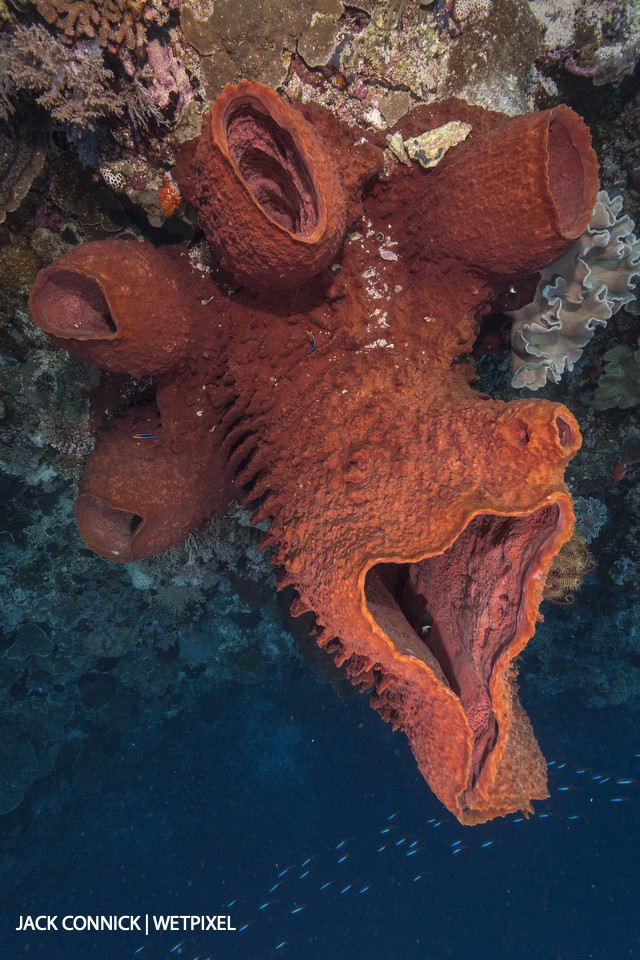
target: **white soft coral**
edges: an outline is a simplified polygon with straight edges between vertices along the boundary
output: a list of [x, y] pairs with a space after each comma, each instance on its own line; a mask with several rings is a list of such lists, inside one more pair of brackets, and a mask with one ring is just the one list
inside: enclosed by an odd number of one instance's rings
[[512, 386], [538, 390], [549, 380], [558, 383], [565, 370], [571, 371], [598, 326], [605, 326], [611, 316], [635, 297], [632, 285], [634, 277], [640, 276], [640, 242], [633, 233], [634, 223], [627, 215], [621, 216], [622, 198], [610, 199], [606, 191], [599, 191], [589, 226], [564, 256], [543, 269], [533, 302], [509, 314], [512, 319], [511, 341], [513, 372]]

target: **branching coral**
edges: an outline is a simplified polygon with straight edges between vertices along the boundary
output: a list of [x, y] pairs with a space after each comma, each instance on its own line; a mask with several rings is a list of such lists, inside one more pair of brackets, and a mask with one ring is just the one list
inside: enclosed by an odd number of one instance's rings
[[609, 318], [624, 305], [635, 298], [631, 280], [640, 274], [640, 242], [633, 233], [634, 223], [628, 216], [620, 216], [623, 202], [620, 197], [611, 200], [604, 190], [598, 194], [591, 221], [586, 230], [566, 254], [543, 269], [533, 303], [509, 314], [513, 321], [511, 336], [512, 359], [514, 372], [512, 386], [536, 390], [544, 386], [547, 380], [558, 383], [565, 370], [571, 371], [599, 325], [605, 326]]
[[71, 49], [63, 46], [41, 25], [17, 25], [13, 31], [0, 39], [0, 57], [5, 75], [11, 81], [14, 91], [34, 94], [36, 103], [48, 111], [54, 119], [64, 123], [92, 129], [100, 118], [123, 113], [123, 101], [111, 87], [115, 74], [105, 66], [102, 53], [97, 44], [87, 41], [80, 41]]
[[148, 26], [162, 26], [168, 19], [171, 5], [170, 0], [32, 0], [35, 6], [46, 21], [61, 31], [65, 40], [72, 44], [84, 38], [95, 39], [101, 47], [105, 47], [116, 53], [122, 46], [130, 51], [143, 49], [146, 43]]

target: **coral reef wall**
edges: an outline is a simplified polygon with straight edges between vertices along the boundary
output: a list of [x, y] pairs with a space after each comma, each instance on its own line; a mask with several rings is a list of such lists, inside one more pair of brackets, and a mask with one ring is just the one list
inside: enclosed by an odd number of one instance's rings
[[[259, 557], [246, 512], [214, 520], [163, 556], [116, 567], [86, 552], [73, 525], [72, 510], [84, 465], [94, 446], [119, 445], [119, 423], [142, 471], [158, 438], [147, 437], [171, 407], [158, 402], [157, 357], [149, 343], [142, 344], [136, 373], [103, 372], [53, 345], [31, 322], [25, 300], [39, 270], [81, 243], [120, 236], [182, 246], [190, 262], [230, 298], [217, 301], [223, 326], [234, 302], [256, 304], [220, 266], [202, 237], [191, 202], [199, 202], [182, 145], [200, 134], [203, 118], [226, 81], [260, 80], [304, 107], [303, 116], [321, 138], [330, 128], [316, 104], [353, 125], [353, 140], [368, 139], [385, 165], [380, 188], [359, 221], [353, 184], [376, 169], [347, 149], [342, 171], [349, 232], [345, 249], [326, 256], [331, 276], [318, 299], [285, 295], [286, 325], [257, 310], [245, 343], [236, 344], [247, 355], [234, 374], [250, 393], [259, 384], [258, 365], [281, 351], [271, 373], [282, 392], [291, 375], [281, 369], [290, 357], [308, 374], [335, 336], [335, 316], [368, 313], [366, 343], [343, 330], [342, 350], [385, 359], [390, 379], [376, 384], [369, 365], [321, 398], [321, 405], [348, 396], [354, 423], [372, 424], [366, 397], [388, 384], [380, 411], [398, 391], [409, 404], [434, 378], [434, 365], [403, 394], [392, 374], [405, 343], [427, 337], [426, 349], [438, 351], [429, 318], [441, 315], [444, 286], [411, 301], [406, 292], [431, 264], [417, 254], [411, 231], [420, 229], [421, 213], [389, 228], [388, 209], [399, 201], [410, 213], [414, 197], [392, 192], [398, 164], [416, 179], [408, 144], [437, 163], [450, 141], [436, 103], [452, 93], [491, 110], [513, 115], [570, 105], [589, 122], [605, 187], [637, 221], [640, 210], [638, 149], [637, 4], [601, 0], [574, 5], [548, 0], [461, 0], [418, 4], [363, 0], [355, 7], [332, 2], [312, 9], [268, 2], [245, 6], [170, 1], [165, 3], [0, 3], [0, 314], [0, 434], [5, 507], [2, 650], [4, 755], [11, 770], [1, 808], [16, 806], [34, 778], [49, 773], [60, 749], [71, 750], [91, 730], [123, 729], [132, 691], [142, 711], [187, 710], [191, 692], [219, 683], [256, 681], [299, 655], [276, 624], [268, 557]], [[565, 405], [580, 422], [584, 443], [566, 470], [580, 529], [598, 563], [571, 606], [542, 605], [546, 620], [522, 655], [525, 683], [546, 695], [579, 695], [592, 704], [638, 704], [639, 436], [637, 421], [638, 301], [628, 300], [599, 330], [558, 383], [546, 381], [536, 396]], [[479, 285], [453, 366], [494, 399], [527, 401], [528, 390], [510, 388], [509, 317], [534, 302], [540, 278], [506, 271], [502, 290]], [[377, 564], [365, 576], [367, 629], [386, 632], [370, 620], [374, 608], [382, 618], [386, 593], [407, 603], [434, 602], [435, 586]], [[397, 693], [368, 662], [346, 659], [347, 670], [363, 686], [374, 683], [373, 701], [396, 726]], [[345, 448], [343, 429], [334, 460], [356, 492], [364, 483], [363, 451]], [[313, 440], [315, 407], [304, 393], [286, 412], [291, 432]], [[220, 462], [239, 469], [252, 450], [252, 438], [234, 434]], [[471, 141], [491, 128], [491, 115], [457, 113], [459, 126], [471, 121]], [[224, 468], [224, 483], [208, 487], [214, 502], [244, 495]], [[389, 477], [419, 456], [413, 447], [390, 457]], [[437, 631], [412, 607], [412, 630], [426, 639]], [[325, 626], [320, 636], [340, 662], [348, 653]], [[424, 103], [433, 104], [431, 140], [421, 140], [431, 122], [410, 111]], [[187, 274], [180, 257], [168, 255], [166, 271]], [[448, 197], [437, 214], [441, 222], [456, 212]], [[180, 437], [165, 435], [171, 458], [180, 450]], [[176, 538], [198, 520], [193, 514], [176, 525]], [[397, 316], [406, 317], [406, 337], [398, 336]], [[191, 292], [194, 315], [199, 315], [198, 287]], [[410, 262], [410, 276], [393, 276]], [[188, 342], [189, 324], [176, 333]], [[463, 432], [449, 440], [467, 444]], [[409, 361], [423, 369], [419, 353]]]

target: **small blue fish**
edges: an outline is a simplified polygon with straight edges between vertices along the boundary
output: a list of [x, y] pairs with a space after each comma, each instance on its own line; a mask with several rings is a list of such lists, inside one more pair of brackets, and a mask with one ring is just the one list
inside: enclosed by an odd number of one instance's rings
[[[177, 951], [184, 943], [184, 941], [175, 945], [170, 951], [170, 953], [173, 953]], [[236, 901], [232, 901], [233, 904]], [[232, 905], [231, 903], [229, 906]]]
[[260, 912], [261, 911], [278, 902], [277, 900], [272, 900], [268, 901], [266, 901], [258, 908]]
[[348, 854], [344, 854], [337, 862], [338, 864], [342, 863], [347, 860], [349, 855]]
[[238, 901], [237, 897], [227, 904], [227, 909], [228, 909], [234, 906]]
[[384, 835], [390, 833], [392, 828], [385, 828], [380, 831], [381, 835]]
[[351, 889], [352, 885], [353, 884], [349, 884], [343, 888], [340, 892], [340, 896], [341, 895], [347, 892]]
[[378, 848], [377, 852], [379, 853], [383, 852], [386, 848], [386, 845], [382, 845], [382, 846]]
[[277, 890], [281, 884], [279, 881], [278, 883], [274, 884], [268, 891], [268, 893], [272, 893], [275, 892], [276, 888]]
[[395, 846], [398, 847], [405, 843], [405, 842], [408, 838], [406, 836], [402, 838], [395, 843]]
[[387, 819], [389, 822], [397, 817], [397, 812], [393, 812]]
[[368, 885], [366, 885], [358, 891], [360, 893], [358, 894], [363, 894], [367, 892], [370, 888]]
[[281, 949], [285, 946], [287, 945], [287, 941], [281, 941], [275, 948], [276, 952], [277, 951]]
[[618, 785], [636, 785], [637, 781], [631, 778], [629, 779], [621, 779], [616, 781], [617, 786]]
[[306, 905], [297, 906], [291, 910], [291, 915], [293, 916], [298, 914], [305, 910], [308, 905], [304, 904]]
[[302, 880], [308, 876], [309, 876], [310, 872], [311, 871], [307, 870], [300, 875], [299, 880]]
[[334, 883], [336, 881], [328, 881], [323, 884], [320, 888], [321, 892], [322, 891], [326, 889]]
[[494, 841], [493, 840], [490, 840], [486, 841], [481, 844], [481, 848], [487, 848], [493, 845]]
[[143, 945], [142, 947], [140, 947], [134, 951], [134, 956], [140, 954], [144, 949]]
[[301, 869], [302, 869], [306, 866], [312, 861], [313, 857], [308, 857], [301, 865]]
[[409, 850], [406, 854], [407, 858], [408, 857], [415, 855], [418, 851], [416, 848]]
[[422, 879], [424, 875], [420, 873], [414, 877], [412, 882], [414, 882], [414, 883]]
[[288, 867], [284, 869], [278, 874], [277, 875], [278, 879], [279, 879], [285, 876], [292, 868], [292, 866], [288, 866]]
[[249, 921], [241, 926], [238, 931], [239, 932], [243, 932], [245, 931], [252, 925], [254, 921]]
[[335, 848], [336, 850], [340, 850], [344, 845], [352, 839], [353, 839], [351, 836], [340, 841]]

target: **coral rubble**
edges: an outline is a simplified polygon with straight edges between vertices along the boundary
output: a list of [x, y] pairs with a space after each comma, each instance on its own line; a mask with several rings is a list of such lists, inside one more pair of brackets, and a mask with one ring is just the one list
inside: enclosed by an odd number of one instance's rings
[[537, 19], [544, 33], [545, 63], [560, 65], [568, 74], [587, 79], [597, 86], [609, 83], [617, 83], [633, 72], [640, 52], [640, 10], [636, 0], [585, 0], [577, 4], [564, 0], [535, 0], [530, 6], [531, 12]]
[[[199, 216], [222, 258], [225, 271], [196, 277], [180, 256], [123, 240], [87, 245], [40, 272], [30, 301], [35, 318], [60, 344], [104, 367], [157, 376], [156, 401], [132, 407], [102, 434], [88, 463], [77, 506], [79, 525], [90, 547], [117, 562], [148, 555], [178, 542], [210, 513], [223, 507], [233, 487], [255, 508], [254, 521], [271, 523], [263, 543], [274, 546], [280, 586], [291, 583], [299, 594], [291, 610], [315, 612], [319, 640], [358, 687], [373, 687], [371, 702], [381, 716], [406, 733], [420, 769], [440, 799], [462, 822], [472, 824], [522, 808], [546, 794], [545, 764], [517, 696], [514, 661], [534, 632], [544, 581], [553, 557], [572, 534], [573, 514], [563, 470], [580, 445], [579, 427], [565, 406], [533, 399], [507, 404], [474, 393], [469, 355], [481, 316], [508, 280], [527, 275], [562, 255], [588, 225], [597, 190], [597, 166], [583, 122], [566, 106], [513, 120], [452, 100], [412, 112], [398, 126], [404, 140], [456, 120], [471, 124], [472, 133], [428, 172], [411, 163], [362, 191], [382, 167], [382, 145], [351, 130], [317, 107], [274, 105], [273, 93], [243, 85], [225, 92], [195, 149], [187, 149], [175, 174], [183, 196], [197, 204]], [[297, 252], [322, 223], [332, 238], [319, 257], [299, 258]], [[198, 181], [210, 170], [231, 189], [212, 190]], [[340, 251], [336, 246], [361, 214], [362, 230], [352, 229]], [[281, 274], [274, 250], [295, 267]], [[345, 200], [325, 207], [327, 188]]]

